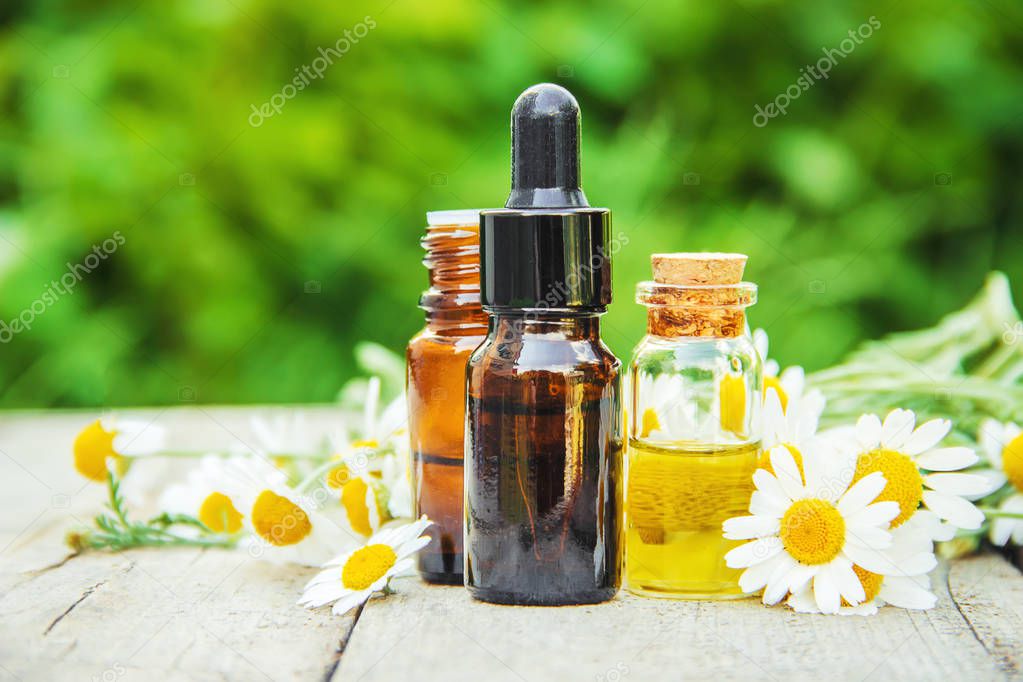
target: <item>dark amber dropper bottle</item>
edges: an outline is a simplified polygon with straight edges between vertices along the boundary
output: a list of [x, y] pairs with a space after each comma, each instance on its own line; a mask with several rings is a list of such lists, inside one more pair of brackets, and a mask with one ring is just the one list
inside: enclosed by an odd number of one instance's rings
[[596, 603], [612, 598], [620, 586], [622, 493], [621, 470], [623, 431], [620, 401], [620, 363], [600, 340], [599, 318], [611, 300], [610, 211], [590, 207], [579, 183], [579, 107], [571, 93], [557, 85], [541, 84], [524, 91], [512, 110], [512, 190], [505, 209], [481, 212], [481, 302], [490, 319], [487, 338], [470, 358], [467, 368], [465, 484], [465, 584], [474, 598], [497, 603], [548, 605]]

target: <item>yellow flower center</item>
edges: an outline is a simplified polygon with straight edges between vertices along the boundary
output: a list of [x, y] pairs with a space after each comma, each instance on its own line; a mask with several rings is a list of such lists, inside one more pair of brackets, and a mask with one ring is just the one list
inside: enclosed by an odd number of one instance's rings
[[656, 412], [653, 408], [647, 408], [642, 415], [642, 423], [641, 427], [640, 438], [646, 438], [654, 431], [662, 428]]
[[742, 436], [745, 432], [746, 408], [747, 398], [744, 377], [740, 375], [727, 375], [721, 380], [720, 389], [720, 402], [721, 422], [723, 429]]
[[362, 478], [353, 478], [344, 484], [341, 491], [341, 501], [353, 530], [366, 537], [372, 536], [373, 528], [371, 523], [370, 510], [367, 501], [368, 484]]
[[350, 472], [346, 464], [342, 464], [331, 470], [326, 476], [325, 481], [328, 486], [337, 490], [341, 490], [350, 479]]
[[205, 498], [200, 507], [197, 518], [212, 531], [218, 533], [227, 533], [232, 534], [237, 532], [241, 529], [242, 521], [242, 515], [237, 511], [229, 497], [219, 492], [213, 492]]
[[251, 516], [253, 526], [258, 535], [271, 544], [277, 546], [286, 546], [295, 544], [303, 540], [312, 531], [312, 525], [305, 511], [290, 500], [269, 490], [263, 490], [257, 498], [253, 506]]
[[767, 390], [773, 388], [777, 393], [783, 412], [787, 409], [788, 399], [787, 394], [783, 388], [779, 378], [775, 376], [764, 376], [764, 395], [766, 396]]
[[106, 480], [108, 468], [107, 463], [107, 457], [120, 457], [114, 450], [113, 441], [116, 435], [116, 431], [106, 431], [98, 419], [80, 431], [73, 444], [74, 466], [79, 473], [90, 480], [102, 482]]
[[356, 550], [346, 562], [342, 570], [341, 582], [345, 588], [356, 591], [366, 589], [385, 575], [388, 570], [396, 563], [397, 557], [393, 549], [385, 544], [371, 544]]
[[884, 449], [879, 449], [859, 454], [852, 484], [872, 473], [880, 470], [887, 482], [885, 487], [874, 502], [893, 501], [898, 503], [900, 512], [891, 522], [891, 529], [901, 525], [913, 515], [922, 501], [923, 487], [923, 479], [916, 464], [906, 455], [896, 451]]
[[[782, 445], [790, 452], [799, 471], [805, 485], [805, 475], [803, 469], [803, 464], [801, 451], [793, 445], [788, 443], [783, 443]], [[758, 468], [764, 469], [775, 475], [770, 459], [770, 449], [761, 452], [758, 459]]]
[[356, 449], [365, 448], [375, 449], [379, 447], [378, 441], [374, 439], [370, 439], [366, 440], [357, 440], [352, 442], [351, 446]]
[[780, 525], [780, 536], [784, 547], [791, 556], [801, 563], [811, 565], [828, 563], [838, 555], [844, 545], [845, 535], [845, 521], [834, 505], [828, 501], [810, 498], [795, 501], [783, 515]]
[[1021, 433], [1004, 448], [1002, 455], [1002, 466], [1006, 475], [1014, 487], [1019, 491], [1023, 491], [1023, 433]]
[[[854, 564], [853, 569], [859, 580], [865, 592], [865, 597], [862, 603], [866, 604], [871, 602], [878, 596], [884, 578], [882, 575], [870, 572]], [[841, 601], [841, 606], [853, 606], [843, 598]]]

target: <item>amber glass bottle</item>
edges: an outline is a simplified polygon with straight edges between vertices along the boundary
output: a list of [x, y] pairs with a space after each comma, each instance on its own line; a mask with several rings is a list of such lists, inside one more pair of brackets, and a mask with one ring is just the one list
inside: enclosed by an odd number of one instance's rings
[[420, 305], [426, 312], [426, 327], [411, 340], [407, 348], [407, 394], [411, 443], [413, 485], [416, 516], [426, 514], [436, 524], [427, 531], [434, 540], [418, 554], [418, 570], [425, 581], [437, 583], [463, 584], [462, 530], [465, 368], [469, 355], [485, 339], [487, 319], [480, 305], [479, 280], [479, 210], [429, 212], [427, 232], [421, 243], [427, 252], [424, 263], [429, 272], [430, 288], [421, 296]]
[[540, 85], [523, 92], [513, 110], [513, 189], [505, 209], [481, 213], [482, 302], [491, 319], [486, 340], [471, 356], [467, 369], [466, 482], [466, 585], [474, 598], [499, 603], [549, 605], [593, 603], [610, 599], [619, 589], [621, 566], [621, 465], [623, 434], [620, 399], [620, 363], [600, 340], [599, 319], [611, 299], [610, 211], [590, 207], [579, 185], [578, 164], [579, 110], [571, 94], [556, 85]]

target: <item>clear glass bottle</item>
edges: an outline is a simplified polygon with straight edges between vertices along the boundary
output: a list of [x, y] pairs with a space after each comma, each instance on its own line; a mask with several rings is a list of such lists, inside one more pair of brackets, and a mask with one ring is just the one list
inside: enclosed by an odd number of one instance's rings
[[465, 397], [465, 367], [470, 354], [485, 339], [488, 320], [480, 305], [479, 253], [479, 210], [431, 212], [427, 214], [427, 231], [421, 242], [427, 253], [423, 262], [429, 272], [430, 287], [421, 297], [420, 306], [426, 313], [426, 327], [411, 340], [407, 348], [407, 394], [412, 462], [411, 470], [416, 515], [426, 514], [435, 523], [427, 532], [434, 540], [416, 556], [421, 578], [432, 583], [463, 584], [463, 468]]
[[655, 280], [638, 284], [637, 301], [648, 308], [648, 332], [635, 349], [629, 370], [631, 381], [627, 405], [629, 432], [626, 495], [626, 588], [643, 596], [702, 599], [717, 599], [743, 596], [738, 584], [739, 571], [726, 567], [724, 555], [739, 543], [722, 538], [722, 521], [747, 513], [760, 446], [759, 421], [763, 381], [762, 364], [746, 325], [745, 308], [756, 301], [756, 285], [740, 281], [746, 257], [735, 254], [663, 254], [653, 256]]

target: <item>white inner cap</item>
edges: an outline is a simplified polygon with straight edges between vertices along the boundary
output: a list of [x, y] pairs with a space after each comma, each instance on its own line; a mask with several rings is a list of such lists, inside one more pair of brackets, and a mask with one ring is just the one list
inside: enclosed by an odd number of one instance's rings
[[478, 225], [480, 211], [485, 209], [459, 209], [457, 210], [447, 210], [427, 212], [427, 221], [429, 226], [454, 225]]

